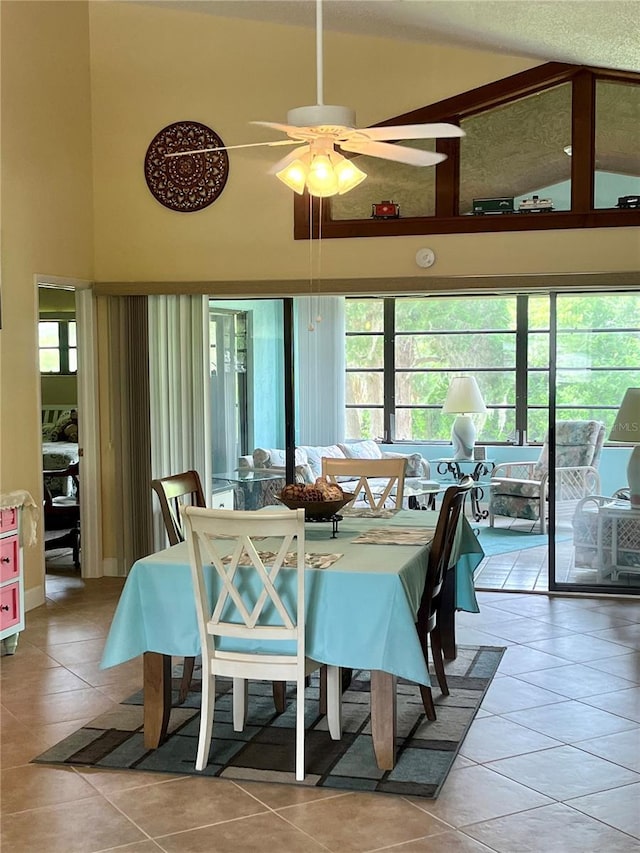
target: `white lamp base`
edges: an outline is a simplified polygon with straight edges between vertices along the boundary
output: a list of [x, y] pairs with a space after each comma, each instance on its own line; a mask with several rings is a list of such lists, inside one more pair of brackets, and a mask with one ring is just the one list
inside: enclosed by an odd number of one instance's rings
[[476, 437], [476, 429], [472, 419], [469, 415], [460, 414], [456, 418], [453, 425], [451, 437], [454, 451], [454, 460], [472, 460]]
[[640, 445], [636, 445], [633, 450], [629, 459], [627, 470], [627, 475], [630, 492], [631, 505], [640, 509]]

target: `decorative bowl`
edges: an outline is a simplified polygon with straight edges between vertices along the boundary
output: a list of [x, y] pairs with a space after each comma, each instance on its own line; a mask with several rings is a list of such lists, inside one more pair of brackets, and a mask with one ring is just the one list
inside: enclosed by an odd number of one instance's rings
[[305, 519], [309, 521], [330, 521], [337, 514], [339, 510], [353, 499], [356, 495], [344, 492], [342, 499], [319, 501], [306, 501], [292, 498], [284, 497], [280, 494], [274, 496], [278, 501], [290, 509], [305, 509]]

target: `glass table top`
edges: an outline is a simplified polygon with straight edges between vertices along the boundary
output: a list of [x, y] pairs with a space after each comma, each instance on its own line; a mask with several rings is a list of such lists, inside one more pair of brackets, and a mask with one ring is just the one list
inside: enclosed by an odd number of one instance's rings
[[269, 480], [285, 478], [285, 471], [277, 469], [247, 469], [246, 471], [242, 470], [238, 470], [219, 473], [212, 474], [212, 482], [224, 481], [228, 483], [236, 483], [241, 484]]

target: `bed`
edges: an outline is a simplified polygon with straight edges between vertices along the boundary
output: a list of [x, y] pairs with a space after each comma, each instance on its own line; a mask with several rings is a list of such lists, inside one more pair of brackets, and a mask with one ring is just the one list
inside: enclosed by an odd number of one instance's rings
[[[43, 470], [63, 469], [79, 461], [79, 446], [77, 442], [62, 440], [52, 440], [56, 425], [63, 421], [70, 411], [77, 408], [75, 404], [42, 406]], [[50, 478], [48, 482], [52, 496], [73, 495], [73, 481], [69, 478]]]

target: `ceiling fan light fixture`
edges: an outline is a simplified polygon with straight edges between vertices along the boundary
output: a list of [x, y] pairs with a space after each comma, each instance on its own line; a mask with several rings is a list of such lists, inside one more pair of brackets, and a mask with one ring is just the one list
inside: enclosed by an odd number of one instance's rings
[[338, 181], [338, 194], [342, 195], [350, 191], [360, 184], [368, 175], [356, 166], [351, 160], [341, 157], [341, 160], [333, 167]]
[[308, 191], [312, 196], [321, 197], [329, 197], [338, 194], [339, 190], [339, 182], [335, 170], [328, 153], [318, 153], [313, 156], [309, 168], [306, 182]]
[[307, 178], [308, 166], [301, 159], [296, 159], [279, 172], [276, 172], [276, 177], [288, 187], [300, 195], [304, 193]]

